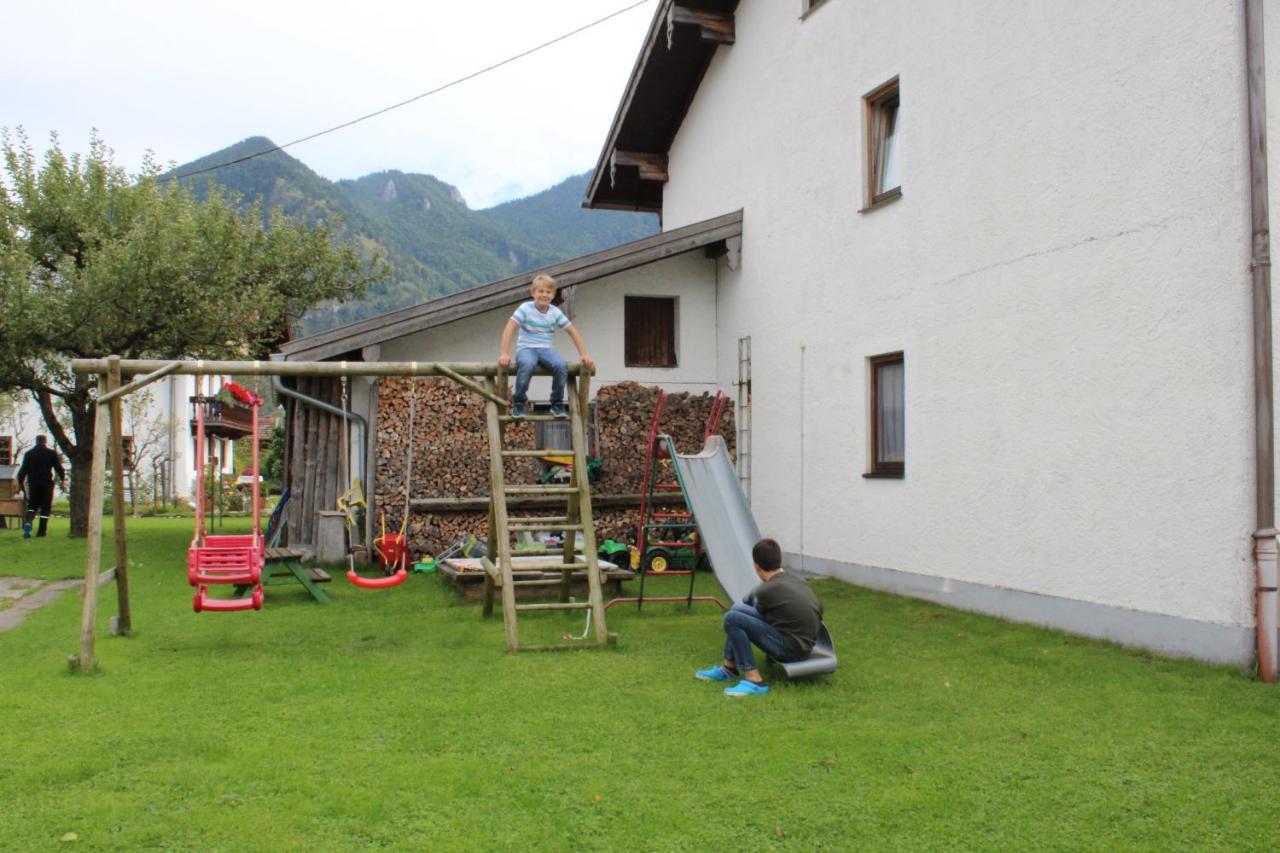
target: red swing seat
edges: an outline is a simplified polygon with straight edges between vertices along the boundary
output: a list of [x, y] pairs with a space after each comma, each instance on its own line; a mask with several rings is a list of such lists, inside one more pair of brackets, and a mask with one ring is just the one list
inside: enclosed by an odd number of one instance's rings
[[193, 542], [188, 551], [188, 580], [191, 585], [215, 583], [220, 584], [255, 585], [259, 582], [265, 562], [265, 553], [261, 537], [255, 534], [206, 536], [201, 546]]
[[259, 584], [254, 587], [251, 597], [247, 598], [219, 599], [209, 597], [209, 591], [207, 585], [201, 584], [197, 588], [193, 601], [193, 610], [197, 613], [204, 611], [225, 612], [249, 610], [260, 610], [263, 602], [263, 587]]
[[405, 535], [399, 533], [385, 534], [373, 539], [373, 547], [381, 569], [385, 572], [389, 572], [393, 566], [398, 570], [386, 576], [369, 578], [358, 575], [353, 568], [348, 570], [347, 577], [349, 582], [358, 587], [368, 589], [384, 589], [399, 585], [407, 579], [408, 548]]
[[357, 575], [352, 568], [348, 570], [347, 577], [348, 581], [358, 587], [366, 589], [382, 589], [397, 586], [407, 580], [408, 572], [402, 567], [396, 573], [388, 576], [370, 578]]
[[[253, 479], [251, 508], [253, 533], [237, 535], [207, 535], [204, 530], [204, 399], [200, 397], [200, 380], [198, 376], [194, 401], [196, 408], [196, 457], [198, 461], [196, 484], [196, 532], [187, 553], [188, 583], [196, 588], [192, 607], [197, 614], [204, 611], [223, 612], [261, 609], [263, 600], [262, 574], [265, 566], [265, 542], [258, 528], [261, 504], [259, 486], [258, 408], [263, 402], [258, 396], [234, 383], [226, 383], [225, 388], [242, 402], [250, 407], [252, 414]], [[222, 599], [209, 597], [209, 584], [254, 587], [249, 598]]]

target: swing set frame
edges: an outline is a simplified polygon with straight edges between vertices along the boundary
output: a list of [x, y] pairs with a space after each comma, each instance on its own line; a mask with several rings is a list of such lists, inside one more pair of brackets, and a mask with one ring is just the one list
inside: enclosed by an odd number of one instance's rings
[[[112, 632], [124, 636], [133, 629], [128, 587], [127, 538], [122, 465], [113, 465], [113, 516], [115, 524], [115, 566], [100, 573], [107, 442], [110, 438], [112, 459], [123, 459], [122, 398], [168, 375], [308, 376], [313, 377], [446, 377], [504, 410], [509, 403], [475, 379], [506, 377], [508, 370], [494, 363], [438, 362], [376, 362], [348, 361], [296, 362], [269, 360], [179, 360], [125, 359], [112, 355], [104, 358], [71, 360], [71, 368], [77, 375], [96, 376], [98, 389], [106, 389], [95, 398], [95, 422], [89, 478], [89, 499], [81, 629], [78, 653], [68, 656], [70, 669], [89, 674], [97, 669], [96, 640], [98, 589], [114, 581], [117, 591], [117, 616], [112, 619]], [[583, 374], [581, 364], [570, 364], [569, 371], [574, 377]], [[123, 385], [124, 377], [137, 377]]]

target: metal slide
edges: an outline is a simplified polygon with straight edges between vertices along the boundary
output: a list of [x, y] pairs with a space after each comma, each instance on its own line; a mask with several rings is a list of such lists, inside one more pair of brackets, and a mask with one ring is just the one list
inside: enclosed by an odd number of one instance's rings
[[[754, 571], [751, 550], [761, 536], [723, 438], [715, 434], [708, 438], [699, 454], [679, 455], [670, 436], [662, 436], [674, 465], [682, 489], [695, 518], [702, 543], [710, 557], [717, 580], [734, 602], [740, 602], [760, 583]], [[834, 647], [825, 625], [820, 625], [818, 641], [808, 659], [780, 665], [790, 678], [834, 671], [836, 664]]]

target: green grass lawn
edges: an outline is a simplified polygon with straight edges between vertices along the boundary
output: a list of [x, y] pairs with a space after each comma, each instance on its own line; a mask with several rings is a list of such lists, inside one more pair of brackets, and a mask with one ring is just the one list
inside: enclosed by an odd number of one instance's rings
[[[328, 607], [311, 603], [301, 589], [271, 588], [261, 613], [193, 614], [183, 563], [190, 522], [150, 518], [130, 523], [134, 637], [109, 638], [105, 623], [115, 611], [113, 587], [104, 590], [100, 608], [99, 675], [72, 676], [65, 665], [79, 635], [80, 601], [72, 591], [0, 638], [0, 848], [50, 850], [69, 832], [91, 849], [595, 849], [1118, 848], [1280, 848], [1275, 792], [1280, 790], [1280, 691], [1230, 670], [1174, 661], [826, 581], [816, 582], [841, 659], [840, 672], [821, 680], [775, 686], [768, 698], [731, 700], [691, 672], [717, 659], [722, 635], [715, 607], [658, 605], [609, 611], [617, 648], [557, 654], [505, 654], [501, 617], [486, 621], [434, 576], [417, 576], [392, 591], [358, 591], [337, 576]], [[0, 574], [56, 578], [82, 574], [82, 549], [57, 522], [51, 539], [25, 542], [15, 530], [0, 531]], [[522, 618], [522, 636], [536, 642], [582, 627], [582, 614]]]

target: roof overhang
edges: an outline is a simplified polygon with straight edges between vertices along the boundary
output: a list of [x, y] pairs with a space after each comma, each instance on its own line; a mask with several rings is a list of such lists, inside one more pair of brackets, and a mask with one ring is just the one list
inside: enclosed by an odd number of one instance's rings
[[553, 276], [560, 287], [585, 284], [604, 279], [611, 275], [698, 249], [705, 249], [713, 256], [723, 253], [725, 242], [742, 234], [742, 214], [740, 210], [735, 212], [521, 274], [407, 308], [295, 340], [282, 346], [279, 351], [284, 360], [322, 360], [355, 353], [367, 347], [518, 302], [526, 298], [531, 280], [542, 273]]
[[661, 212], [663, 186], [667, 179], [667, 154], [689, 106], [718, 46], [734, 42], [734, 14], [740, 0], [661, 0], [624, 93], [588, 189], [585, 207], [606, 209]]

